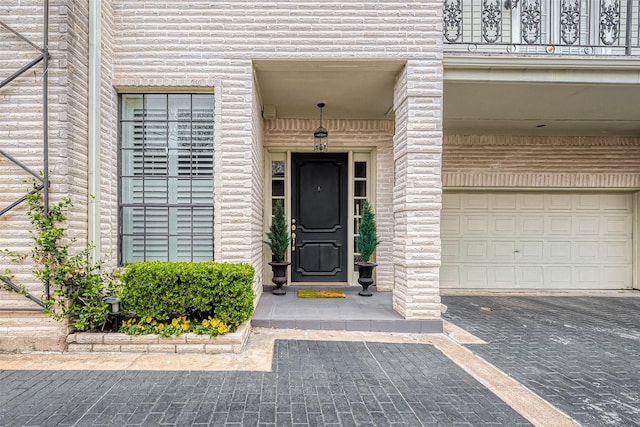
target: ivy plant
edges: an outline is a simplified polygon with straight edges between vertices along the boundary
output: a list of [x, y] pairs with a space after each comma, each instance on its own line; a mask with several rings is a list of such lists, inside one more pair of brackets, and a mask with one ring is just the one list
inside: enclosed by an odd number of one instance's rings
[[90, 254], [92, 246], [88, 244], [84, 249], [72, 254], [71, 249], [75, 239], [67, 239], [65, 225], [67, 218], [67, 212], [73, 205], [69, 198], [64, 197], [57, 203], [52, 205], [46, 211], [42, 195], [34, 180], [33, 191], [27, 195], [28, 213], [33, 229], [29, 232], [34, 245], [29, 255], [6, 251], [15, 263], [30, 258], [34, 266], [33, 275], [50, 289], [50, 297], [44, 300], [45, 306], [45, 313], [58, 320], [66, 319], [76, 328], [81, 331], [103, 329], [107, 323], [109, 312], [109, 304], [105, 302], [106, 296], [115, 291], [113, 276], [103, 269], [100, 262], [91, 263]]

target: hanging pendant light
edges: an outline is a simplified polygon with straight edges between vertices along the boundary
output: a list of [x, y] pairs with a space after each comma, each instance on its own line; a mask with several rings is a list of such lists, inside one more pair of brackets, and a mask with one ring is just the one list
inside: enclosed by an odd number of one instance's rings
[[320, 124], [318, 128], [314, 132], [314, 152], [326, 152], [328, 149], [328, 133], [327, 129], [322, 126], [322, 110], [325, 106], [325, 103], [318, 103], [317, 105], [320, 109]]

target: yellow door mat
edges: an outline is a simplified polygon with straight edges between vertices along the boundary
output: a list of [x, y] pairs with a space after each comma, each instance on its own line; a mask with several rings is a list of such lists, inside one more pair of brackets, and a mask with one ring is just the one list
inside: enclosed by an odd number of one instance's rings
[[297, 293], [298, 298], [345, 298], [345, 294], [340, 290], [298, 290]]

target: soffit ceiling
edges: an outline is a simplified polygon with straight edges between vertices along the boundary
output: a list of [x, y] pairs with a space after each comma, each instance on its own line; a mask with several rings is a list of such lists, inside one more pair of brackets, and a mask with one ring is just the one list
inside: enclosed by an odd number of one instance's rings
[[447, 134], [558, 135], [640, 135], [640, 84], [633, 85], [611, 84], [583, 84], [492, 82], [444, 82], [444, 112], [443, 127]]
[[275, 105], [278, 118], [318, 119], [319, 115], [318, 103], [323, 101], [326, 105], [323, 111], [323, 118], [332, 119], [393, 119], [393, 89], [397, 75], [404, 67], [404, 61], [254, 61], [254, 67], [263, 105]]
[[[640, 84], [619, 84], [611, 81], [580, 83], [579, 79], [573, 82], [533, 81], [529, 78], [519, 82], [517, 71], [508, 79], [493, 78], [489, 82], [480, 75], [494, 72], [490, 70], [477, 71], [479, 78], [447, 78], [447, 68], [445, 67], [443, 110], [443, 130], [447, 134], [553, 135], [640, 135]], [[265, 61], [254, 61], [257, 85], [263, 105], [275, 105], [278, 118], [319, 119], [318, 101], [326, 103], [323, 113], [325, 119], [393, 119], [393, 88], [397, 77], [404, 67], [404, 61]]]

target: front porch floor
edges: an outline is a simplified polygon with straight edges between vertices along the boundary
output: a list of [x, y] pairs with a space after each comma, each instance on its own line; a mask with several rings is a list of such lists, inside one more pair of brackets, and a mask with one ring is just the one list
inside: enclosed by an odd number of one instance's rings
[[[282, 296], [272, 295], [273, 286], [265, 286], [251, 321], [251, 326], [281, 329], [354, 331], [410, 333], [443, 333], [443, 324], [441, 319], [408, 320], [392, 309], [392, 292], [378, 292], [372, 287], [373, 296], [369, 297], [358, 296], [361, 286], [347, 286], [343, 287], [310, 285], [298, 286], [284, 286], [287, 294]], [[297, 289], [341, 289], [347, 298], [329, 298], [323, 299], [297, 298]]]

